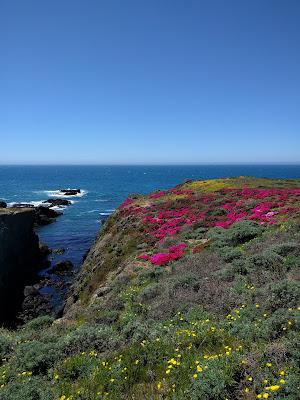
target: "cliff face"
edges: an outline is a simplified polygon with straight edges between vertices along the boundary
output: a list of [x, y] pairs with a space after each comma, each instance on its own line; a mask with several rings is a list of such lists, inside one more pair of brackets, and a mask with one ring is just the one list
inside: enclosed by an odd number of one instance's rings
[[34, 211], [29, 209], [0, 209], [0, 302], [1, 306], [0, 315], [0, 323], [9, 323], [16, 313], [22, 301], [24, 285], [31, 280], [33, 274], [37, 269], [39, 257], [39, 243], [37, 235], [33, 232], [33, 227], [35, 215]]

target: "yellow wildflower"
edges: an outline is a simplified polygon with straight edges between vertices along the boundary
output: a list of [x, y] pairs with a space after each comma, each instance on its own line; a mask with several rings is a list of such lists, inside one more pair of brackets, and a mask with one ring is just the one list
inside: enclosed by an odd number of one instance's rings
[[280, 389], [280, 386], [278, 385], [273, 385], [270, 387], [272, 391], [276, 391]]

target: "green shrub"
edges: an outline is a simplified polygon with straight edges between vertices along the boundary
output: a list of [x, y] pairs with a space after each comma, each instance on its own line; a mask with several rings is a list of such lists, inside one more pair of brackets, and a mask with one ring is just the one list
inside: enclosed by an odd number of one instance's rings
[[300, 268], [300, 256], [290, 255], [284, 259], [284, 264], [287, 269], [287, 270]]
[[282, 257], [273, 251], [268, 249], [251, 257], [250, 260], [254, 270], [264, 270], [272, 272], [278, 272], [283, 270], [284, 268], [284, 261], [283, 257]]
[[213, 228], [208, 231], [208, 237], [215, 240], [215, 245], [220, 247], [227, 246], [237, 246], [245, 243], [249, 241], [262, 234], [264, 228], [256, 222], [244, 220], [243, 221], [239, 221], [230, 226], [228, 229], [218, 228]]
[[219, 360], [212, 363], [202, 376], [196, 379], [191, 379], [191, 383], [190, 387], [187, 391], [187, 396], [182, 398], [187, 398], [193, 400], [216, 400], [233, 399], [232, 395], [236, 388], [237, 382], [233, 379], [239, 367], [237, 362], [235, 359], [229, 360]]
[[105, 310], [100, 313], [100, 315], [97, 315], [97, 311], [95, 309], [94, 312], [96, 314], [95, 318], [93, 318], [94, 321], [99, 324], [103, 324], [108, 325], [116, 322], [119, 318], [120, 312], [117, 310]]
[[111, 327], [100, 324], [90, 325], [86, 324], [81, 326], [74, 331], [69, 334], [61, 345], [64, 349], [67, 354], [74, 354], [84, 352], [84, 351], [95, 350], [99, 352], [115, 349], [120, 340], [119, 334]]
[[[274, 340], [280, 337], [286, 333], [287, 331], [291, 329], [291, 328], [288, 322], [290, 321], [290, 316], [288, 311], [284, 309], [279, 309], [275, 311], [274, 311], [271, 315], [263, 324], [262, 329], [265, 339], [272, 340]], [[294, 326], [292, 326], [292, 329], [294, 329]]]
[[0, 391], [0, 400], [53, 400], [59, 398], [59, 394], [56, 388], [49, 382], [43, 377], [35, 377], [31, 377], [21, 378], [17, 381], [11, 382], [4, 386]]
[[7, 357], [12, 350], [14, 341], [11, 335], [6, 331], [1, 329], [0, 332], [0, 359]]
[[164, 276], [168, 273], [165, 268], [158, 266], [154, 266], [156, 267], [151, 267], [150, 269], [146, 269], [141, 272], [138, 277], [138, 281], [141, 283], [152, 281], [152, 280], [157, 282]]
[[185, 273], [187, 274], [180, 275], [175, 278], [172, 278], [171, 283], [172, 281], [172, 289], [175, 290], [181, 288], [185, 289], [192, 288], [196, 290], [198, 287], [198, 282], [199, 278], [195, 274], [189, 273]]
[[44, 315], [46, 316], [41, 316], [34, 319], [25, 324], [23, 328], [25, 330], [32, 331], [36, 332], [35, 331], [44, 329], [52, 325], [54, 318], [48, 315]]
[[220, 249], [219, 253], [222, 259], [226, 262], [231, 262], [234, 260], [241, 258], [243, 254], [242, 250], [238, 248], [234, 248], [226, 246]]
[[139, 295], [138, 300], [143, 302], [146, 301], [150, 300], [156, 297], [161, 293], [163, 288], [161, 284], [157, 283], [155, 283], [150, 285], [149, 285], [144, 288]]
[[122, 333], [126, 339], [135, 342], [139, 342], [145, 338], [149, 339], [154, 339], [158, 336], [160, 332], [157, 326], [154, 321], [150, 320], [144, 321], [140, 321], [136, 319], [133, 319], [126, 324], [122, 325], [121, 330], [122, 328]]
[[192, 227], [183, 232], [183, 238], [188, 239], [192, 239], [196, 240], [203, 239], [207, 229], [202, 227], [198, 227], [194, 229]]
[[251, 264], [247, 258], [243, 258], [241, 259], [236, 259], [232, 261], [230, 265], [226, 268], [226, 276], [230, 276], [234, 277], [236, 275], [248, 275], [251, 271]]
[[26, 371], [30, 371], [35, 374], [40, 373], [44, 373], [58, 360], [63, 356], [63, 352], [59, 342], [58, 338], [53, 338], [53, 340], [47, 342], [35, 340], [31, 342], [22, 343], [17, 347], [13, 358], [12, 365], [15, 371], [19, 372]]
[[295, 255], [299, 255], [300, 248], [299, 244], [292, 242], [284, 242], [286, 243], [282, 243], [272, 246], [271, 249], [273, 251], [281, 256], [285, 257], [291, 254]]
[[267, 300], [268, 307], [274, 310], [280, 308], [297, 307], [300, 303], [300, 281], [295, 281], [285, 280], [271, 286], [270, 289], [270, 294]]

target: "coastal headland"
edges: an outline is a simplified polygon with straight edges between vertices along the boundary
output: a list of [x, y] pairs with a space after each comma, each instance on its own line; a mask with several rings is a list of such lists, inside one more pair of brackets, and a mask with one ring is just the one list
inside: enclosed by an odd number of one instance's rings
[[42, 316], [34, 319], [16, 330], [0, 329], [0, 335], [0, 399], [29, 400], [34, 398], [39, 400], [144, 399], [170, 399], [249, 400], [260, 398], [298, 400], [299, 396], [300, 258], [300, 180], [282, 180], [241, 177], [186, 182], [168, 190], [157, 191], [148, 195], [132, 195], [106, 220], [70, 289], [61, 318]]

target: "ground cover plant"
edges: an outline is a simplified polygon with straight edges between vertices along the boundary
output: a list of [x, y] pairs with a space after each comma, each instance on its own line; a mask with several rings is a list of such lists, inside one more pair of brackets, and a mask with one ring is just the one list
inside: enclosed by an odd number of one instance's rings
[[170, 190], [159, 191], [147, 196], [131, 195], [107, 222], [89, 255], [73, 287], [73, 303], [67, 308], [63, 317], [55, 321], [47, 316], [40, 317], [13, 331], [0, 329], [0, 399], [28, 400], [161, 399], [253, 400], [258, 399], [297, 400], [300, 396], [300, 280], [300, 181], [242, 178], [206, 181], [189, 181]]

